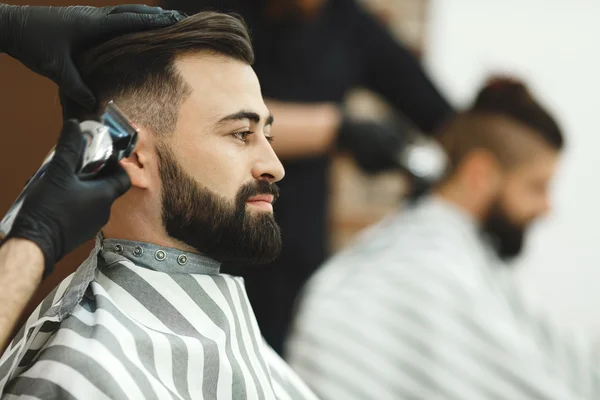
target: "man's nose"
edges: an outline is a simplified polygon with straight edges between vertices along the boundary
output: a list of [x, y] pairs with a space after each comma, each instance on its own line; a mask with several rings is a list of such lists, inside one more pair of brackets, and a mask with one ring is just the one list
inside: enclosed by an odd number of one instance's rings
[[265, 137], [263, 137], [259, 145], [257, 157], [253, 167], [252, 174], [255, 179], [267, 180], [268, 182], [273, 183], [280, 181], [284, 177], [285, 173], [284, 167], [275, 153], [271, 145]]

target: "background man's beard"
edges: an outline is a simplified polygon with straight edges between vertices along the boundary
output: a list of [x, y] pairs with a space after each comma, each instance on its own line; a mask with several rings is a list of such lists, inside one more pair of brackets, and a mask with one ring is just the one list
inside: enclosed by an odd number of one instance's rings
[[512, 222], [498, 200], [492, 206], [483, 225], [483, 231], [491, 236], [492, 243], [499, 257], [505, 261], [510, 261], [520, 255], [524, 245], [526, 226], [519, 225]]
[[202, 254], [222, 263], [264, 264], [273, 261], [280, 253], [282, 245], [281, 233], [272, 213], [262, 212], [253, 215], [246, 211], [246, 203], [250, 197], [261, 194], [272, 194], [277, 199], [279, 192], [277, 185], [264, 181], [257, 181], [244, 186], [239, 190], [233, 205], [228, 199], [219, 196], [208, 189], [202, 187], [190, 176], [182, 168], [175, 158], [171, 150], [164, 144], [157, 147], [162, 185], [162, 220], [168, 235], [192, 247]]

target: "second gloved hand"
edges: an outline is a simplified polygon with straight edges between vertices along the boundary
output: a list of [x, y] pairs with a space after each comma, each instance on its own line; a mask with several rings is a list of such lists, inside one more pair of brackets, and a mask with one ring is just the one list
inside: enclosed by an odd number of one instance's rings
[[400, 168], [399, 156], [405, 144], [403, 133], [397, 124], [390, 122], [358, 121], [345, 117], [340, 127], [338, 135], [338, 149], [350, 152], [355, 160], [362, 170], [368, 173], [376, 173], [388, 170]]
[[83, 138], [78, 122], [70, 119], [65, 124], [57, 145], [55, 155], [49, 164], [45, 174], [35, 185], [26, 198], [15, 220], [8, 237], [21, 238], [31, 240], [41, 248], [45, 259], [45, 276], [50, 274], [55, 263], [80, 245], [94, 237], [108, 221], [113, 202], [127, 191], [131, 185], [130, 179], [124, 170], [118, 165], [111, 170], [103, 170], [96, 179], [85, 181], [79, 179], [76, 172], [83, 150]]

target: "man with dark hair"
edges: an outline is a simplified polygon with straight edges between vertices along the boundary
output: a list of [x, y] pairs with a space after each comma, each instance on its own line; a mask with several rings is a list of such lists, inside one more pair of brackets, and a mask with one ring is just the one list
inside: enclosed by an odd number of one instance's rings
[[45, 299], [26, 323], [0, 361], [0, 385], [8, 399], [17, 396], [48, 399], [238, 399], [313, 398], [312, 394], [262, 339], [241, 279], [219, 273], [221, 262], [267, 263], [275, 258], [281, 249], [281, 239], [271, 206], [279, 194], [275, 184], [285, 173], [271, 146], [270, 129], [273, 119], [262, 99], [259, 82], [251, 66], [254, 56], [246, 28], [239, 18], [221, 13], [201, 13], [161, 30], [124, 35], [103, 43], [83, 54], [78, 65], [82, 77], [98, 99], [98, 111], [93, 115], [61, 95], [65, 116], [83, 119], [96, 116], [109, 100], [114, 100], [140, 130], [135, 152], [120, 164], [131, 179], [131, 190], [114, 204], [111, 216], [89, 258]]
[[428, 77], [415, 56], [355, 0], [160, 0], [163, 7], [181, 10], [189, 14], [210, 9], [240, 13], [249, 24], [257, 57], [255, 69], [260, 80], [267, 105], [277, 118], [275, 150], [286, 168], [286, 178], [281, 184], [281, 200], [275, 206], [277, 220], [285, 238], [281, 255], [275, 262], [257, 268], [233, 267], [229, 271], [244, 276], [250, 300], [265, 338], [278, 353], [282, 354], [283, 345], [294, 310], [295, 299], [305, 282], [328, 256], [330, 227], [329, 202], [331, 156], [336, 149], [348, 152], [363, 171], [374, 173], [399, 167], [399, 151], [407, 141], [407, 127], [381, 121], [356, 121], [344, 111], [343, 102], [351, 90], [359, 86], [369, 89], [388, 101], [390, 105], [426, 134], [433, 134], [454, 111]]
[[523, 84], [503, 78], [495, 80], [482, 90], [471, 109], [459, 115], [442, 130], [440, 139], [450, 158], [450, 167], [445, 178], [431, 195], [399, 212], [365, 234], [351, 247], [328, 262], [308, 284], [286, 348], [290, 364], [321, 399], [358, 399], [591, 399], [600, 397], [598, 359], [589, 350], [575, 348], [575, 342], [563, 341], [528, 313], [502, 263], [521, 253], [525, 230], [534, 220], [549, 210], [548, 190], [563, 144], [562, 134], [554, 119], [535, 101]]

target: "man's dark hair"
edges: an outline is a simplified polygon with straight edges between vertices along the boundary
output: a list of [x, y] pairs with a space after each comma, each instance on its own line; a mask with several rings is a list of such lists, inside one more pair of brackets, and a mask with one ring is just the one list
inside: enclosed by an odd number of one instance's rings
[[513, 119], [536, 131], [549, 145], [558, 150], [562, 149], [564, 140], [561, 130], [553, 117], [534, 98], [524, 83], [508, 78], [492, 78], [487, 84], [478, 94], [471, 108], [470, 112], [475, 114], [486, 113], [503, 115]]
[[[516, 80], [507, 78], [493, 78], [481, 89], [471, 107], [466, 111], [461, 113], [439, 133], [439, 140], [446, 151], [450, 160], [450, 174], [471, 151], [479, 149], [486, 150], [494, 154], [502, 165], [509, 167], [531, 156], [531, 147], [524, 145], [527, 138], [537, 138], [552, 148], [558, 151], [564, 147], [564, 138], [558, 123], [531, 94], [525, 84]], [[519, 126], [527, 129], [518, 129]]]
[[95, 113], [91, 114], [69, 100], [61, 92], [61, 100], [64, 116], [68, 118], [88, 119], [99, 115], [110, 100], [114, 100], [132, 121], [148, 127], [160, 136], [171, 133], [177, 121], [179, 107], [192, 91], [175, 68], [176, 57], [206, 52], [222, 55], [252, 65], [254, 61], [254, 54], [247, 27], [240, 16], [213, 12], [201, 12], [185, 19], [169, 27], [155, 30], [123, 35], [108, 41], [86, 51], [78, 59], [78, 67], [84, 80], [98, 99], [98, 107]]

